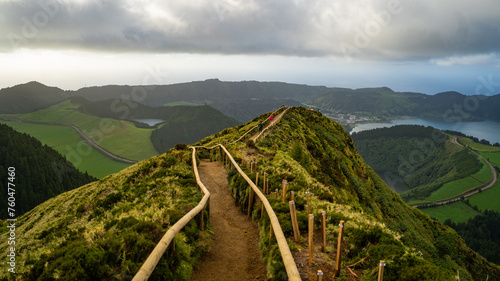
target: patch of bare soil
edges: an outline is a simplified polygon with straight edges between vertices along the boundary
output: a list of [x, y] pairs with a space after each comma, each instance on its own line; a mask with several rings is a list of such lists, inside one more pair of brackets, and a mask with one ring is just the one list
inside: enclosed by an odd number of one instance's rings
[[210, 199], [210, 222], [215, 233], [212, 247], [209, 251], [203, 258], [193, 274], [192, 281], [255, 280], [266, 280], [267, 273], [264, 265], [260, 257], [260, 253], [258, 247], [259, 233], [257, 224], [240, 211], [230, 193], [227, 178], [227, 173], [221, 164], [217, 162], [210, 162], [207, 160], [202, 160], [199, 166], [199, 171], [201, 180], [211, 194]]

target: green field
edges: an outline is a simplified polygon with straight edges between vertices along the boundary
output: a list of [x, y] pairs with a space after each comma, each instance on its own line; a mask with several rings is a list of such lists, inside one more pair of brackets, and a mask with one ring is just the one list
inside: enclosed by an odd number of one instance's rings
[[463, 192], [487, 182], [491, 179], [491, 173], [489, 167], [483, 159], [479, 159], [483, 166], [480, 171], [469, 177], [447, 183], [440, 188], [434, 192], [427, 198], [423, 201], [427, 201], [434, 202], [440, 200], [446, 199], [460, 194]]
[[461, 144], [468, 146], [474, 150], [484, 152], [500, 152], [500, 147], [495, 147], [493, 146], [476, 143], [472, 140], [468, 138], [462, 137], [461, 137], [458, 139]]
[[79, 170], [88, 172], [89, 174], [98, 178], [102, 178], [110, 174], [115, 173], [131, 165], [115, 161], [103, 155], [89, 146], [81, 140], [79, 135], [71, 128], [63, 126], [45, 125], [15, 122], [0, 121], [2, 123], [9, 125], [19, 132], [26, 133], [36, 138], [46, 145], [56, 150], [68, 159]]
[[500, 167], [500, 152], [480, 152], [481, 155], [487, 159], [488, 159], [489, 162], [493, 164], [492, 165]]
[[477, 206], [479, 210], [483, 211], [487, 209], [488, 210], [492, 210], [500, 212], [500, 181], [496, 181], [498, 182], [491, 188], [480, 193], [470, 197], [469, 199], [470, 205]]
[[153, 130], [138, 128], [131, 122], [106, 118], [101, 118], [82, 113], [77, 110], [78, 105], [72, 104], [69, 100], [48, 108], [31, 113], [16, 116], [21, 119], [43, 122], [54, 122], [74, 125], [81, 129], [84, 133], [110, 152], [123, 157], [134, 160], [142, 160], [147, 159], [158, 154], [155, 149], [150, 139], [151, 134]]
[[476, 211], [469, 206], [463, 202], [457, 202], [455, 203], [449, 204], [442, 206], [430, 208], [422, 209], [423, 212], [428, 214], [431, 217], [436, 219], [441, 222], [443, 222], [448, 219], [450, 219], [454, 222], [458, 223], [459, 222], [465, 222], [469, 219], [474, 217], [480, 213]]

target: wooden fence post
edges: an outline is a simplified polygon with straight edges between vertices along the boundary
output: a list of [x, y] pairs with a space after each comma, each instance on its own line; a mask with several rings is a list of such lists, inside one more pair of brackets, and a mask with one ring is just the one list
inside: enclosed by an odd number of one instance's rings
[[259, 186], [258, 180], [259, 178], [259, 174], [257, 171], [256, 176], [255, 184], [258, 188]]
[[293, 230], [294, 234], [294, 239], [296, 243], [300, 242], [300, 231], [298, 225], [296, 210], [295, 202], [294, 201], [290, 201], [289, 204]]
[[275, 189], [276, 195], [276, 200], [277, 198], [278, 200], [279, 196], [278, 188]]
[[382, 260], [380, 260], [379, 266], [378, 281], [382, 281], [383, 279], [383, 274], [384, 268], [386, 265], [386, 263]]
[[338, 242], [336, 260], [336, 267], [334, 275], [334, 277], [338, 277], [340, 275], [341, 265], [341, 261], [342, 243], [344, 231], [344, 220], [340, 221], [339, 228], [340, 226], [339, 233]]
[[201, 231], [204, 231], [204, 212], [205, 206], [201, 211]]
[[291, 191], [290, 195], [291, 193], [290, 199], [291, 201], [295, 201], [295, 193], [296, 192], [292, 191]]
[[287, 187], [288, 183], [287, 180], [283, 180], [282, 183], [282, 189], [283, 203], [287, 202], [286, 201]]
[[323, 210], [320, 211], [321, 215], [321, 222], [322, 240], [322, 251], [325, 252], [326, 252], [326, 212]]
[[309, 231], [308, 235], [309, 245], [309, 256], [308, 265], [311, 266], [313, 265], [314, 251], [313, 231], [314, 221], [314, 216], [313, 214], [309, 214], [309, 223], [308, 227]]
[[310, 203], [309, 196], [310, 192], [308, 188], [306, 192], [307, 198], [307, 212], [309, 215], [310, 211]]
[[270, 228], [269, 241], [269, 245], [271, 243], [273, 235], [273, 230], [271, 222], [270, 224]]
[[320, 270], [318, 270], [317, 273], [317, 281], [322, 281], [323, 272]]
[[267, 174], [268, 173], [264, 172], [263, 179], [263, 185], [262, 190], [264, 195], [266, 195], [266, 184]]
[[269, 178], [267, 178], [266, 181], [266, 194], [267, 196], [270, 192], [269, 183]]
[[250, 218], [253, 202], [253, 198], [254, 192], [251, 186], [249, 186], [249, 195], [248, 210], [248, 214], [247, 214]]

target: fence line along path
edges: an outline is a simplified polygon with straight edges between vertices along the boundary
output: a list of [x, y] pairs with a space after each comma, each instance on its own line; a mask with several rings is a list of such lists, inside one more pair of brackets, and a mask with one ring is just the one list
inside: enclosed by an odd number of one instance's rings
[[210, 222], [215, 233], [213, 244], [210, 250], [202, 259], [200, 264], [195, 270], [191, 280], [196, 281], [201, 280], [205, 281], [234, 280], [267, 280], [265, 266], [261, 260], [258, 247], [259, 233], [257, 224], [243, 214], [235, 204], [229, 190], [229, 186], [227, 180], [227, 173], [222, 164], [206, 160], [202, 160], [198, 168], [201, 180], [209, 191], [211, 195], [210, 203]]

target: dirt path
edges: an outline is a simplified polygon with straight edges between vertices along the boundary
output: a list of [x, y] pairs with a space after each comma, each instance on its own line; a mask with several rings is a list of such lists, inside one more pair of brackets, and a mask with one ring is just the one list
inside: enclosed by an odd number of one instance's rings
[[250, 140], [256, 141], [257, 139], [269, 129], [277, 123], [278, 123], [283, 116], [290, 107], [287, 107], [285, 110], [278, 115], [274, 117], [273, 121], [271, 121], [269, 125], [262, 130], [262, 132], [258, 132], [251, 137]]
[[199, 166], [200, 179], [211, 193], [210, 202], [210, 222], [215, 233], [213, 245], [193, 274], [192, 281], [247, 280], [266, 280], [266, 271], [263, 263], [261, 260], [258, 245], [259, 233], [257, 225], [239, 210], [235, 205], [234, 200], [230, 194], [227, 179], [227, 173], [221, 164], [217, 162], [210, 162], [207, 160], [202, 160]]

